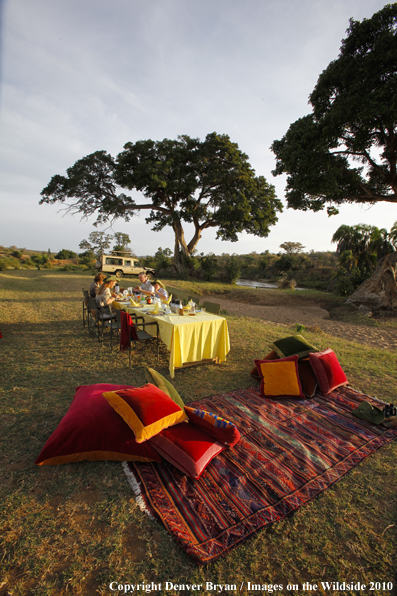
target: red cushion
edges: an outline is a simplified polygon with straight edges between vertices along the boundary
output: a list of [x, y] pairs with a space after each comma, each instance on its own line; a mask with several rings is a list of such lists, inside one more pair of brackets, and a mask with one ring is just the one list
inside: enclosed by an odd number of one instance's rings
[[188, 476], [194, 478], [198, 478], [212, 459], [225, 448], [203, 431], [189, 423], [185, 422], [166, 429], [159, 434], [150, 439], [150, 442], [160, 455]]
[[240, 440], [240, 433], [237, 427], [232, 423], [210, 412], [204, 410], [194, 409], [185, 405], [185, 412], [187, 413], [190, 423], [206, 432], [212, 437], [218, 440], [221, 444], [225, 444], [232, 447]]
[[133, 432], [124, 421], [107, 402], [102, 393], [106, 391], [125, 389], [130, 389], [132, 386], [108, 384], [97, 384], [77, 387], [73, 401], [68, 411], [45, 444], [35, 463], [39, 465], [52, 465], [76, 462], [85, 460], [92, 461], [106, 460], [125, 461], [162, 461], [157, 452], [147, 443], [141, 445], [136, 442]]
[[309, 398], [313, 397], [316, 391], [318, 383], [313, 371], [309, 358], [308, 358], [298, 360], [298, 368], [299, 378], [302, 388], [303, 393]]
[[173, 401], [166, 393], [154, 385], [149, 383], [139, 388], [130, 388], [109, 392], [104, 392], [104, 396], [108, 402], [114, 409], [124, 420], [132, 430], [138, 443], [146, 441], [166, 428], [187, 420], [187, 416], [180, 406]]
[[318, 381], [321, 392], [325, 395], [330, 393], [339, 386], [347, 385], [348, 381], [344, 372], [340, 365], [336, 356], [332, 349], [328, 348], [322, 352], [312, 353], [308, 355], [315, 375]]
[[[279, 359], [279, 357], [276, 352], [273, 350], [270, 352], [265, 356], [264, 356], [263, 360], [274, 360]], [[256, 379], [260, 381], [261, 377], [259, 373], [256, 364], [251, 371], [249, 375]]]

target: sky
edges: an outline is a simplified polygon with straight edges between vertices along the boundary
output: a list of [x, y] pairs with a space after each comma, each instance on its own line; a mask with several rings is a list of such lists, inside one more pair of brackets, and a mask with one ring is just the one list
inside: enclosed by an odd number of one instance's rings
[[[146, 139], [174, 139], [183, 134], [202, 139], [209, 133], [227, 134], [248, 157], [256, 173], [275, 186], [277, 195], [285, 205], [285, 176], [272, 177], [276, 158], [269, 148], [274, 141], [283, 137], [292, 122], [312, 111], [307, 100], [322, 71], [336, 58], [351, 18], [358, 20], [369, 18], [387, 3], [375, 0], [183, 0], [0, 0], [0, 245], [56, 252], [63, 248], [79, 252], [79, 243], [94, 230], [94, 217], [82, 222], [80, 216], [62, 213], [59, 205], [39, 205], [40, 193], [55, 174], [62, 174], [79, 159], [97, 150], [105, 150], [116, 157], [126, 143]], [[397, 209], [394, 205], [381, 204], [373, 206], [343, 206], [338, 216], [328, 217], [326, 213], [303, 212], [285, 208], [266, 239], [243, 233], [236, 244], [215, 239], [216, 230], [205, 230], [197, 248], [199, 253], [221, 253], [279, 252], [282, 242], [299, 242], [309, 251], [336, 250], [330, 239], [340, 225], [366, 223], [389, 229], [397, 219]], [[153, 255], [159, 247], [174, 249], [174, 239], [172, 229], [153, 232], [142, 214], [126, 222], [117, 219], [111, 230], [102, 225], [98, 230], [128, 233], [131, 239], [131, 246], [137, 255]], [[138, 203], [141, 199], [138, 193], [132, 193]], [[190, 239], [191, 230], [186, 228], [186, 237]]]

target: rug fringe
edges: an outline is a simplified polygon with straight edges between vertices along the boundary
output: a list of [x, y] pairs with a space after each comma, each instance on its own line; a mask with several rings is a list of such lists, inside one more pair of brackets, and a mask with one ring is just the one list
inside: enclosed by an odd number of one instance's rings
[[136, 479], [135, 475], [131, 470], [127, 462], [122, 462], [122, 466], [128, 482], [131, 487], [134, 494], [136, 502], [141, 511], [145, 512], [150, 518], [154, 519], [152, 515], [146, 506], [140, 487], [140, 483]]

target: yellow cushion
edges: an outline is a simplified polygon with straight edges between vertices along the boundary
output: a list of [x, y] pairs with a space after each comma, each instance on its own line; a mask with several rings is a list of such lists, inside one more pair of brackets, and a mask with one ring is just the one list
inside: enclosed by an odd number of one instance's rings
[[261, 387], [260, 385], [261, 394], [265, 397], [280, 397], [285, 396], [300, 397], [304, 398], [299, 378], [297, 362], [299, 357], [295, 355], [287, 358], [276, 360], [256, 360], [255, 362], [259, 374], [261, 378]]

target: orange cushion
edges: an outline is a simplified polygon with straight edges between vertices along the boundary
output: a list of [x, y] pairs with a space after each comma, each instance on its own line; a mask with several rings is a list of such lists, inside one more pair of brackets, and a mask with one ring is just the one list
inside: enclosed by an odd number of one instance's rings
[[124, 389], [116, 391], [105, 392], [103, 396], [111, 406], [125, 421], [134, 433], [137, 443], [141, 443], [156, 435], [166, 428], [187, 420], [187, 416], [180, 406], [173, 401], [167, 394], [152, 384], [149, 383], [141, 387]]

